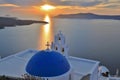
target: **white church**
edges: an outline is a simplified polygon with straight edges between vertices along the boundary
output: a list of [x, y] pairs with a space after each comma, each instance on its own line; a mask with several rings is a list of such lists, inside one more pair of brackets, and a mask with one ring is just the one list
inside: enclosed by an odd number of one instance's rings
[[[68, 52], [69, 48], [66, 42], [65, 37], [62, 33], [63, 32], [59, 32], [59, 33], [55, 35], [54, 42], [50, 43], [52, 44], [47, 43], [46, 45], [47, 49], [45, 50], [40, 50], [42, 51], [37, 50], [29, 49], [15, 54], [4, 58], [0, 60], [0, 75], [3, 75], [17, 77], [24, 77], [29, 75], [30, 76], [36, 80], [120, 80], [119, 78], [115, 78], [111, 77], [110, 78], [109, 71], [106, 67], [102, 66], [100, 68], [100, 62], [98, 61], [81, 58], [71, 56], [70, 57]], [[27, 80], [31, 80], [33, 79], [29, 79]]]

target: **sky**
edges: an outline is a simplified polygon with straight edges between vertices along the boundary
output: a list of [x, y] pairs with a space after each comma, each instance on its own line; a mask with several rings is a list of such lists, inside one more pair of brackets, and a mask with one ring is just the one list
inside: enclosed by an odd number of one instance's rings
[[[65, 14], [82, 13], [93, 13], [97, 14], [112, 15], [120, 15], [120, 0], [0, 0], [0, 15], [3, 16], [3, 15], [8, 16], [25, 16], [25, 15], [30, 16], [34, 16], [34, 15], [38, 16], [45, 15], [43, 14], [48, 13], [52, 15], [53, 16], [61, 14]], [[44, 4], [47, 4], [45, 3], [52, 5], [56, 7], [57, 8], [48, 12], [46, 12], [40, 9], [40, 6]]]

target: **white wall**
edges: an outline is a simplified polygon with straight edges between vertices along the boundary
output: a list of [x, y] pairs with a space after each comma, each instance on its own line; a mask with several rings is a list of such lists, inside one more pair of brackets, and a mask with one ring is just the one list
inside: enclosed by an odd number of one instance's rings
[[93, 70], [90, 77], [90, 80], [98, 80], [98, 69], [99, 65], [97, 65]]
[[[69, 76], [71, 72], [71, 70], [68, 71], [68, 72], [60, 76], [52, 77], [48, 77], [48, 80], [69, 80]], [[46, 76], [46, 78], [47, 78], [47, 77]]]

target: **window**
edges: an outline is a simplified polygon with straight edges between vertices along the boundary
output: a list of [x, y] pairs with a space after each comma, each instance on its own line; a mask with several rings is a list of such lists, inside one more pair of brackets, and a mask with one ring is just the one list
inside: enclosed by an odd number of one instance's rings
[[56, 48], [55, 46], [55, 50], [58, 50], [57, 46]]
[[59, 37], [58, 40], [61, 40], [61, 37]]
[[63, 47], [62, 50], [63, 53], [65, 51]]

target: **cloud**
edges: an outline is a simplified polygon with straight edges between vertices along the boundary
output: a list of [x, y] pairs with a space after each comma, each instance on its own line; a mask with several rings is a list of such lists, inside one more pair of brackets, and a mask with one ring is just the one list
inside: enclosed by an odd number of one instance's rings
[[0, 4], [0, 7], [21, 7], [14, 4]]
[[37, 5], [41, 3], [41, 0], [0, 0], [0, 4], [13, 4], [21, 6], [28, 6]]
[[113, 9], [117, 9], [120, 8], [120, 3], [119, 5], [120, 1], [116, 0], [109, 0], [108, 2], [97, 5], [94, 7], [101, 8]]
[[55, 4], [66, 5], [77, 6], [81, 6], [86, 7], [98, 5], [104, 3], [106, 3], [110, 0], [50, 0], [49, 1], [57, 3]]
[[120, 5], [108, 5], [103, 8], [120, 8]]
[[77, 6], [75, 5], [82, 6], [86, 6], [84, 7], [89, 6], [93, 6], [101, 3], [108, 2], [108, 0], [0, 0], [0, 4], [14, 4], [24, 6], [38, 5], [41, 4], [43, 2], [50, 2], [61, 5], [66, 5]]
[[115, 9], [120, 8], [120, 4], [115, 3], [117, 4], [113, 3], [111, 4], [107, 4], [103, 6], [102, 7], [102, 8], [106, 8]]
[[109, 0], [109, 3], [105, 5], [105, 8], [120, 8], [120, 0]]
[[[102, 7], [107, 8], [116, 8], [114, 7], [118, 8], [119, 6], [120, 0], [0, 0], [0, 5], [5, 7], [8, 6], [14, 7], [23, 6], [40, 6], [41, 4], [46, 2], [56, 4], [54, 5], [68, 6], [73, 6], [88, 7], [94, 7], [98, 6], [102, 4], [102, 6], [100, 7], [104, 8]], [[116, 4], [113, 4], [114, 3]]]

